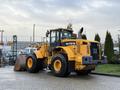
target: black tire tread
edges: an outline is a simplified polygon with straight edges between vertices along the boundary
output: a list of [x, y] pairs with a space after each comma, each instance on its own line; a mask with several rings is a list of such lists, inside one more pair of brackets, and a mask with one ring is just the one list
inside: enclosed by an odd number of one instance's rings
[[[69, 75], [71, 73], [69, 72], [68, 71], [68, 63], [67, 59], [64, 54], [57, 54], [53, 56], [52, 59], [51, 68], [54, 75], [60, 77], [65, 77]], [[58, 58], [60, 59], [62, 64], [62, 68], [60, 72], [58, 73], [55, 72], [53, 65], [54, 61]]]
[[[43, 69], [43, 68], [40, 61], [35, 58], [37, 57], [33, 54], [34, 55], [29, 55], [26, 60], [26, 68], [29, 73], [38, 73], [39, 71], [39, 70]], [[27, 66], [27, 62], [28, 58], [32, 58], [33, 62], [33, 67], [32, 68], [28, 68]]]

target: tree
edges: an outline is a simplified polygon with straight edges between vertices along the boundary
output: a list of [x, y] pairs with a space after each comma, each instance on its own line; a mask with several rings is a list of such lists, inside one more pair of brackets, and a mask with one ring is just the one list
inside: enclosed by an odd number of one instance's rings
[[88, 40], [87, 39], [87, 38], [85, 34], [82, 35], [82, 39]]
[[106, 34], [105, 42], [104, 49], [104, 53], [107, 57], [108, 63], [112, 63], [113, 60], [112, 59], [114, 55], [114, 48], [113, 50], [114, 47], [113, 40], [111, 35], [110, 32], [107, 31]]
[[94, 40], [100, 42], [101, 40], [99, 34], [95, 34], [95, 36]]

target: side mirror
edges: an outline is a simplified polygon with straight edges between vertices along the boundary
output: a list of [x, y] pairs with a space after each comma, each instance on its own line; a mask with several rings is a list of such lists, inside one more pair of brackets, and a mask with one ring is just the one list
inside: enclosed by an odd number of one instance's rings
[[47, 38], [50, 32], [47, 30], [46, 35]]

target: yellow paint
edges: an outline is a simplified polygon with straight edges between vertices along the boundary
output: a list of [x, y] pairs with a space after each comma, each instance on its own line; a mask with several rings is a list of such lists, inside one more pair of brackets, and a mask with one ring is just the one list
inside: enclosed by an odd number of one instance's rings
[[40, 49], [34, 52], [36, 56], [36, 57], [41, 59], [45, 57], [47, 57], [48, 53], [48, 44], [44, 44], [42, 45], [41, 45]]
[[60, 60], [55, 60], [54, 65], [54, 69], [57, 73], [58, 72], [61, 70], [62, 64]]
[[87, 66], [85, 65], [80, 64], [82, 63], [77, 62], [75, 62], [75, 70], [81, 70], [85, 68]]
[[84, 56], [88, 55], [87, 46], [88, 45], [81, 45], [80, 49], [80, 53], [83, 57]]
[[33, 64], [33, 62], [32, 58], [28, 58], [27, 64], [28, 68], [32, 68]]
[[51, 63], [51, 57], [48, 57], [48, 65], [52, 64]]
[[[75, 52], [73, 48], [71, 48], [71, 46], [61, 47], [63, 46], [59, 47], [59, 48], [63, 49], [63, 51], [67, 54], [69, 62], [70, 61], [71, 61], [75, 59], [75, 55], [74, 52]], [[74, 46], [72, 46], [72, 47], [73, 47]]]
[[82, 56], [80, 55], [76, 55], [75, 61], [80, 63], [81, 65], [82, 63]]
[[[99, 44], [99, 42], [86, 40], [78, 39], [64, 39], [66, 40], [62, 40], [62, 42], [67, 42], [72, 41], [76, 42], [76, 45], [66, 46], [59, 46], [55, 47], [60, 49], [60, 51], [56, 51], [59, 50], [57, 49], [51, 53], [48, 52], [48, 48], [49, 48], [48, 44], [42, 44], [39, 50], [35, 52], [36, 57], [42, 59], [46, 57], [47, 57], [47, 60], [48, 58], [47, 64], [49, 64], [50, 66], [52, 57], [53, 56], [56, 54], [63, 53], [67, 54], [68, 58], [68, 61], [75, 61], [75, 69], [78, 70], [82, 70], [87, 67], [86, 65], [82, 65], [82, 57], [85, 56], [90, 56], [90, 42], [94, 42]], [[60, 71], [61, 65], [62, 65], [60, 61], [58, 60], [56, 60], [54, 64], [54, 68], [56, 71]]]

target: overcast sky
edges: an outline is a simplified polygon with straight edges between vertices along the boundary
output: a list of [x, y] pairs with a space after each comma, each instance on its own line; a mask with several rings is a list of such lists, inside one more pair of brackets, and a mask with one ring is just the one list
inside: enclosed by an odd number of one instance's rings
[[81, 27], [84, 27], [84, 33], [87, 34], [88, 39], [92, 39], [93, 40], [95, 33], [101, 34], [100, 35], [102, 39], [102, 42], [104, 42], [105, 34], [106, 34], [106, 30], [110, 31], [113, 37], [114, 41], [117, 40], [117, 34], [119, 33], [118, 30], [120, 30], [120, 0], [0, 0], [1, 1], [0, 6], [0, 29], [4, 29], [4, 35], [8, 37], [9, 37], [15, 34], [19, 36], [20, 37], [28, 37], [32, 36], [32, 25], [35, 24], [36, 24], [36, 38], [40, 36], [44, 36], [47, 29], [56, 28], [61, 27], [66, 28], [66, 27], [68, 23], [72, 23], [73, 25], [74, 32], [77, 33]]

